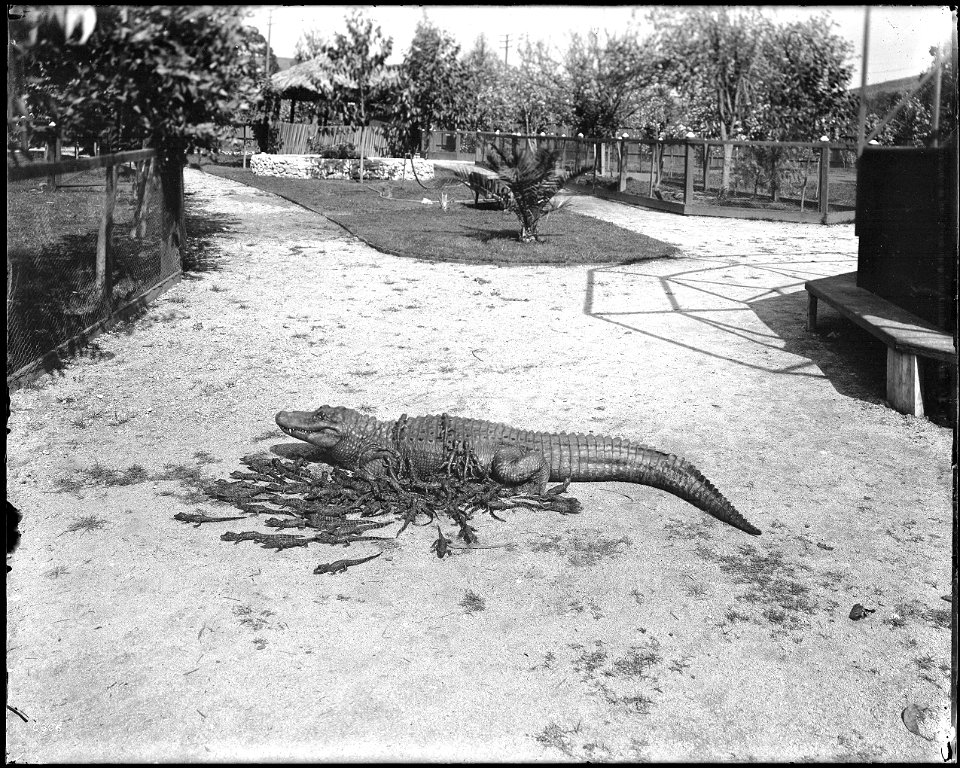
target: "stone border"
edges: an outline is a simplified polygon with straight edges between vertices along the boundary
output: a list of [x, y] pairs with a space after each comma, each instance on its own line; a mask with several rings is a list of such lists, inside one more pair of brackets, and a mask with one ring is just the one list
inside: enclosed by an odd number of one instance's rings
[[[316, 155], [270, 154], [260, 153], [252, 156], [250, 160], [250, 167], [254, 175], [290, 178], [341, 179], [359, 179], [359, 159], [331, 159]], [[422, 181], [434, 179], [434, 169], [431, 163], [422, 159], [410, 160], [402, 158], [364, 158], [364, 178], [374, 180], [392, 180], [404, 178], [413, 178], [413, 171], [410, 165], [415, 164], [417, 177]]]

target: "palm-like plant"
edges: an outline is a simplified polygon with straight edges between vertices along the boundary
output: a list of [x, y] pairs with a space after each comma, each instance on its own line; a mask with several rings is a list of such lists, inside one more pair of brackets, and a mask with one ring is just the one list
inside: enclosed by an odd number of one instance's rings
[[567, 200], [555, 201], [554, 197], [569, 180], [591, 169], [585, 167], [571, 171], [566, 171], [558, 166], [560, 151], [539, 148], [535, 153], [524, 147], [515, 147], [508, 155], [494, 145], [486, 160], [504, 186], [508, 188], [511, 195], [506, 208], [512, 211], [520, 221], [519, 241], [524, 242], [540, 241], [538, 227], [552, 213], [565, 205]]

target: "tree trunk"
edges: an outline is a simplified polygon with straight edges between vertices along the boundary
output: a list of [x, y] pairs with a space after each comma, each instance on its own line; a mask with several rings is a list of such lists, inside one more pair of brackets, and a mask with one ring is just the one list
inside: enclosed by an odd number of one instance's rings
[[[718, 197], [722, 198], [726, 197], [731, 185], [732, 162], [733, 156], [733, 146], [724, 142], [723, 147], [723, 156], [721, 178], [721, 183], [718, 192]], [[721, 139], [725, 141], [729, 139], [729, 132], [726, 126], [721, 122], [720, 125], [720, 131]]]
[[161, 150], [159, 160], [159, 169], [163, 199], [162, 224], [162, 248], [169, 254], [178, 253], [181, 259], [181, 268], [189, 268], [194, 265], [183, 264], [182, 258], [186, 242], [186, 235], [184, 215], [183, 164], [174, 156]]
[[362, 184], [364, 176], [364, 144], [365, 126], [361, 124], [360, 128], [359, 151], [359, 180]]

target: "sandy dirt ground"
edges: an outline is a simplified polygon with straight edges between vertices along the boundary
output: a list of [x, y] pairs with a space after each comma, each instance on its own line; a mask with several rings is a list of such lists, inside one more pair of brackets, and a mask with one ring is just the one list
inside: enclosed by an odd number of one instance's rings
[[[99, 338], [92, 353], [11, 396], [7, 462], [8, 498], [23, 513], [21, 545], [9, 561], [7, 759], [20, 762], [401, 759], [440, 760], [936, 760], [948, 718], [950, 591], [950, 430], [900, 413], [883, 404], [883, 350], [824, 307], [820, 336], [806, 332], [803, 281], [856, 268], [854, 228], [682, 217], [579, 197], [573, 208], [680, 246], [682, 257], [620, 266], [524, 267], [427, 263], [380, 254], [322, 218], [267, 193], [188, 169], [188, 206], [216, 269], [192, 275], [158, 299], [142, 319]], [[504, 421], [529, 429], [610, 432], [680, 454], [697, 465], [764, 534], [753, 538], [656, 489], [621, 483], [571, 485], [585, 509], [579, 516], [515, 510], [501, 523], [485, 516], [478, 523], [481, 543], [507, 545], [439, 559], [430, 552], [435, 527], [409, 528], [395, 542], [273, 551], [219, 540], [223, 530], [264, 530], [256, 519], [196, 527], [172, 520], [177, 511], [231, 512], [197, 494], [196, 483], [229, 476], [245, 454], [283, 450], [295, 442], [275, 429], [274, 412], [324, 404], [364, 408], [381, 418], [439, 412]], [[313, 575], [316, 563], [381, 551], [384, 556], [339, 575]], [[903, 724], [903, 710], [920, 715], [914, 734]], [[856, 602], [870, 610], [860, 622], [848, 618]]]

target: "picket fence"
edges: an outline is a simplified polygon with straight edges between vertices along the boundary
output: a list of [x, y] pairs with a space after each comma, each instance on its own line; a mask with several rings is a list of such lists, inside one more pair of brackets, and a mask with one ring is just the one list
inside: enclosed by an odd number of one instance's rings
[[361, 147], [361, 131], [348, 126], [338, 125], [319, 126], [315, 124], [279, 122], [281, 154], [306, 154], [311, 141], [315, 139], [314, 145], [323, 148], [352, 143], [358, 150], [362, 149], [364, 157], [383, 157], [389, 154], [388, 143], [384, 130], [379, 125], [370, 125], [364, 130], [363, 143]]

